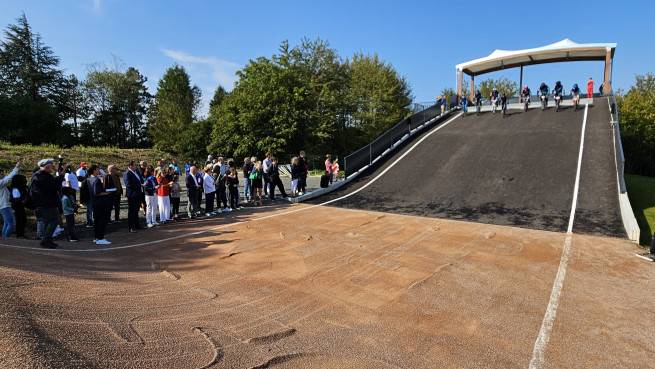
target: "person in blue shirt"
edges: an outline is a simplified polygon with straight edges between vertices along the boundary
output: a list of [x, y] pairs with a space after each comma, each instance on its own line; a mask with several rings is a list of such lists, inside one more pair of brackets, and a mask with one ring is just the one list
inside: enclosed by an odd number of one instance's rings
[[578, 84], [576, 83], [577, 84], [573, 84], [573, 86], [571, 90], [572, 98], [576, 111], [580, 101], [580, 90]]
[[462, 95], [460, 104], [463, 112], [465, 114], [467, 113], [468, 101], [466, 97]]

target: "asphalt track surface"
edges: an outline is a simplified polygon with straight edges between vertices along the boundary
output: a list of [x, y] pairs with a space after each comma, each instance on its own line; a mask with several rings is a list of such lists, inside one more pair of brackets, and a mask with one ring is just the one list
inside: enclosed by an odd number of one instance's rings
[[[434, 217], [441, 217], [562, 232], [566, 231], [571, 208], [584, 111], [567, 107], [561, 111], [532, 109], [527, 112], [512, 111], [505, 119], [499, 114], [483, 113], [479, 115], [470, 114], [449, 124], [433, 134], [409, 153], [383, 176], [360, 192], [331, 204], [331, 206]], [[589, 109], [582, 162], [578, 205], [573, 232], [621, 237], [625, 236], [618, 203], [616, 175], [610, 118], [606, 99], [597, 98]], [[320, 203], [341, 197], [364, 186], [411, 147], [410, 142], [387, 160], [338, 190], [316, 199], [311, 203]], [[426, 132], [412, 140], [420, 139]]]

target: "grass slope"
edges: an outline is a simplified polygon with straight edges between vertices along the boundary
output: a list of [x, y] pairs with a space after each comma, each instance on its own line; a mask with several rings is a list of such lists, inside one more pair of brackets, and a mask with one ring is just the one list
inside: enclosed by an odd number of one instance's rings
[[655, 177], [650, 177], [635, 175], [626, 175], [625, 177], [630, 201], [641, 230], [640, 243], [643, 245], [649, 245], [655, 228]]
[[126, 163], [130, 160], [145, 160], [151, 163], [155, 160], [163, 158], [169, 158], [169, 155], [154, 149], [122, 149], [110, 147], [93, 147], [75, 146], [71, 148], [63, 148], [53, 145], [42, 145], [38, 146], [30, 145], [14, 145], [4, 142], [0, 142], [0, 173], [6, 173], [11, 170], [17, 161], [21, 161], [23, 174], [27, 174], [36, 168], [38, 160], [45, 158], [55, 158], [61, 154], [67, 163], [72, 163], [77, 167], [81, 161], [94, 164], [101, 164], [104, 166], [111, 164], [115, 164], [122, 168], [126, 168]]

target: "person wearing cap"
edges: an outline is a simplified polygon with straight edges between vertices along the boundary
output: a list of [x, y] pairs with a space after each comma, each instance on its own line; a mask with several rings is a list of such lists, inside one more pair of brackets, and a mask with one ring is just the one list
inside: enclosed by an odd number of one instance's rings
[[79, 181], [81, 181], [87, 177], [87, 163], [85, 162], [81, 162], [77, 171], [76, 172], [77, 178], [78, 176]]
[[8, 187], [12, 179], [18, 172], [20, 163], [18, 161], [13, 170], [6, 176], [0, 180], [0, 215], [3, 220], [3, 225], [1, 237], [5, 239], [9, 238], [14, 228], [14, 218], [11, 206], [11, 195], [8, 189]]
[[58, 206], [60, 200], [59, 189], [60, 185], [53, 175], [55, 170], [54, 165], [54, 159], [43, 159], [38, 162], [39, 170], [32, 175], [30, 190], [30, 195], [37, 220], [43, 227], [43, 232], [40, 245], [45, 248], [56, 248], [57, 246], [52, 239], [54, 231], [58, 224], [59, 215]]

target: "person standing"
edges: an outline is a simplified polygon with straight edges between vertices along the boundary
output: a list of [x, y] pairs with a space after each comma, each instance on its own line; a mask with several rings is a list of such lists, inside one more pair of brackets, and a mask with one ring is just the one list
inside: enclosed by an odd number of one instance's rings
[[146, 219], [147, 227], [150, 228], [160, 224], [157, 221], [157, 192], [158, 184], [155, 176], [154, 175], [154, 169], [152, 166], [148, 166], [146, 173], [146, 177], [144, 187], [145, 196], [146, 200]]
[[25, 230], [27, 219], [25, 208], [27, 204], [27, 197], [28, 193], [27, 180], [25, 176], [17, 173], [12, 179], [11, 184], [11, 205], [14, 212], [16, 224], [15, 225], [15, 230], [17, 238], [25, 238]]
[[76, 176], [78, 177], [78, 181], [83, 181], [87, 176], [87, 163], [85, 162], [81, 162], [76, 172]]
[[157, 170], [157, 175], [156, 177], [158, 185], [157, 190], [157, 202], [159, 213], [159, 218], [161, 223], [164, 223], [170, 220], [170, 185], [171, 183], [168, 177], [161, 170]]
[[293, 157], [291, 163], [291, 195], [294, 197], [298, 196], [299, 190], [300, 177], [302, 173], [302, 169], [300, 165], [300, 161], [298, 157]]
[[206, 204], [205, 208], [206, 216], [211, 216], [215, 215], [214, 208], [214, 200], [216, 193], [215, 183], [212, 174], [213, 165], [211, 163], [206, 165], [204, 172], [203, 181], [203, 188], [205, 195]]
[[75, 202], [77, 200], [76, 195], [79, 190], [79, 180], [77, 175], [76, 175], [71, 164], [71, 166], [67, 166], [65, 171], [64, 178], [64, 184], [62, 184], [62, 186], [69, 187], [73, 189], [74, 190], [73, 197]]
[[593, 103], [593, 98], [594, 82], [591, 76], [588, 80], [587, 83], [587, 98], [591, 99]]
[[243, 164], [242, 169], [244, 181], [244, 195], [246, 202], [250, 202], [252, 195], [251, 182], [249, 177], [251, 172], [253, 168], [253, 164], [250, 157], [246, 157]]
[[299, 152], [298, 163], [301, 171], [298, 183], [298, 195], [303, 195], [306, 191], [306, 187], [308, 172], [308, 165], [307, 161], [305, 157], [305, 151], [302, 150]]
[[141, 228], [139, 224], [138, 213], [143, 193], [143, 183], [140, 176], [137, 172], [137, 167], [134, 161], [130, 161], [128, 164], [128, 170], [126, 170], [123, 176], [123, 180], [125, 184], [125, 189], [128, 205], [128, 224], [129, 232], [133, 234], [136, 230]]
[[104, 178], [100, 174], [99, 166], [91, 165], [88, 170], [89, 177], [87, 179], [87, 183], [90, 193], [90, 199], [94, 206], [93, 218], [94, 222], [94, 241], [96, 245], [108, 245], [112, 243], [105, 238], [106, 227], [108, 223], [112, 198], [111, 197], [111, 193], [106, 191], [105, 185], [103, 182]]
[[173, 181], [171, 185], [170, 198], [172, 210], [171, 215], [174, 221], [179, 221], [179, 211], [181, 192], [181, 187], [179, 183], [179, 177], [177, 174], [173, 176]]
[[264, 194], [270, 196], [269, 193], [271, 185], [270, 170], [272, 163], [272, 154], [269, 150], [269, 152], [267, 152], [266, 157], [263, 161], [262, 163], [262, 167], [264, 183]]
[[219, 212], [225, 211], [229, 212], [228, 202], [226, 190], [226, 185], [227, 171], [228, 167], [224, 163], [224, 157], [219, 157], [213, 167], [214, 180], [215, 186], [217, 190], [216, 197], [216, 202]]
[[335, 158], [332, 164], [332, 172], [333, 178], [335, 182], [338, 181], [339, 171], [340, 169], [338, 161], [338, 158]]
[[256, 195], [258, 198], [259, 207], [263, 205], [262, 196], [263, 198], [263, 180], [262, 165], [261, 161], [255, 161], [254, 166], [249, 178], [250, 178], [252, 184], [253, 196], [253, 202]]
[[238, 172], [235, 166], [230, 166], [229, 173], [227, 177], [227, 181], [229, 193], [230, 201], [230, 208], [233, 210], [237, 210], [241, 209], [238, 203], [239, 192], [238, 187], [239, 182], [238, 177]]
[[269, 169], [270, 182], [269, 197], [271, 200], [275, 200], [275, 187], [277, 186], [281, 193], [282, 197], [287, 198], [288, 196], [285, 190], [284, 186], [280, 178], [279, 171], [278, 162], [277, 158], [273, 156], [271, 161], [273, 161]]
[[329, 184], [332, 184], [333, 180], [332, 170], [332, 166], [331, 155], [329, 154], [326, 155], [325, 166], [325, 172], [326, 174], [329, 178]]
[[199, 182], [197, 182], [196, 175], [197, 170], [196, 166], [191, 166], [185, 182], [187, 190], [188, 199], [187, 210], [189, 218], [195, 218], [199, 212], [197, 200], [198, 201]]
[[13, 177], [18, 174], [20, 164], [18, 161], [12, 171], [6, 176], [0, 180], [0, 214], [3, 220], [2, 239], [7, 239], [13, 231], [14, 225], [14, 217], [11, 205], [11, 194], [8, 188]]
[[121, 198], [123, 194], [123, 187], [120, 179], [121, 177], [115, 165], [108, 165], [108, 172], [109, 172], [105, 178], [105, 186], [107, 190], [114, 189], [111, 192], [111, 200], [109, 210], [110, 220], [111, 218], [111, 213], [113, 208], [114, 214], [114, 221], [117, 222], [120, 220], [120, 206]]
[[59, 185], [53, 175], [55, 170], [54, 165], [54, 159], [43, 159], [38, 162], [39, 170], [33, 174], [30, 187], [30, 196], [35, 210], [34, 211], [38, 222], [42, 224], [42, 235], [40, 245], [45, 248], [57, 248], [58, 246], [52, 240], [53, 234], [58, 222], [59, 215], [58, 210], [58, 205], [60, 197], [58, 191]]
[[70, 187], [62, 187], [62, 196], [61, 200], [62, 204], [62, 210], [65, 220], [67, 238], [69, 242], [78, 242], [79, 240], [75, 233], [75, 217], [76, 209], [75, 211], [74, 190]]

